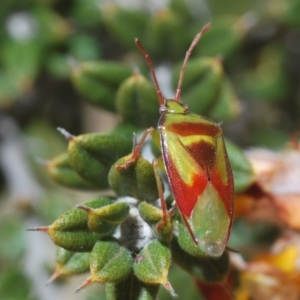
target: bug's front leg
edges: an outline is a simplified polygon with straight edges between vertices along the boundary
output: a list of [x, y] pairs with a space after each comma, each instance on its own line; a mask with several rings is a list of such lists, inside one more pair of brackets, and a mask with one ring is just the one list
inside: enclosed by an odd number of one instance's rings
[[155, 130], [153, 129], [155, 128], [151, 127], [144, 132], [140, 141], [136, 144], [135, 139], [134, 142], [131, 158], [122, 165], [117, 165], [116, 168], [119, 172], [120, 171], [127, 168], [133, 164], [137, 161], [140, 155], [141, 151], [142, 148], [148, 135], [151, 134]]
[[157, 230], [161, 231], [166, 225], [167, 227], [169, 223], [170, 225], [171, 218], [173, 215], [175, 211], [173, 207], [169, 210], [168, 210], [164, 196], [164, 191], [161, 179], [159, 173], [159, 162], [161, 159], [162, 158], [159, 159], [154, 159], [152, 163], [154, 171], [160, 201], [163, 214], [162, 219], [158, 225], [157, 226]]

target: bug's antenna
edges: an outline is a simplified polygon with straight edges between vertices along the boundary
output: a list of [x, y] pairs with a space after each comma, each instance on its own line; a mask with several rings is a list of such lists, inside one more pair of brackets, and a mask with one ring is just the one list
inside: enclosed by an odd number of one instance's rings
[[201, 30], [195, 37], [190, 46], [187, 52], [182, 66], [180, 74], [177, 88], [175, 97], [175, 101], [179, 102], [180, 98], [182, 81], [183, 81], [183, 78], [187, 63], [192, 52], [195, 47], [199, 41], [203, 33], [207, 31], [211, 26], [211, 23], [209, 23], [205, 25]]
[[164, 100], [158, 83], [154, 69], [151, 59], [149, 55], [145, 49], [142, 45], [138, 38], [135, 38], [135, 42], [138, 47], [140, 50], [144, 55], [146, 61], [150, 69], [154, 82], [156, 89], [157, 94], [160, 106], [164, 104]]

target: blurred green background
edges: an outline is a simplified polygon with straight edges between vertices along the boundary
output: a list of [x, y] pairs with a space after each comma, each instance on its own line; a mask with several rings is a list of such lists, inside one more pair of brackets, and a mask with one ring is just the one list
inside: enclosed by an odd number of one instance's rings
[[[292, 134], [300, 129], [300, 0], [290, 0], [225, 1], [219, 0], [121, 1], [83, 0], [25, 0], [21, 1], [1, 0], [0, 5], [0, 221], [0, 299], [66, 299], [70, 289], [72, 299], [100, 299], [99, 286], [91, 290], [91, 295], [73, 293], [74, 287], [81, 281], [77, 278], [75, 284], [61, 285], [46, 288], [44, 284], [51, 273], [51, 264], [54, 260], [54, 247], [46, 237], [25, 232], [25, 228], [50, 223], [64, 210], [91, 196], [58, 187], [49, 179], [43, 167], [35, 162], [36, 158], [48, 160], [66, 149], [66, 142], [55, 129], [61, 127], [76, 135], [81, 133], [103, 131], [113, 128], [120, 120], [113, 109], [98, 109], [94, 99], [98, 97], [96, 86], [106, 80], [95, 75], [84, 89], [77, 72], [83, 62], [108, 61], [120, 62], [133, 70], [140, 64], [142, 73], [148, 74], [143, 58], [135, 46], [133, 38], [138, 36], [151, 56], [155, 66], [163, 66], [168, 79], [173, 66], [181, 64], [188, 46], [195, 35], [206, 22], [212, 22], [212, 28], [206, 33], [193, 53], [193, 57], [217, 57], [222, 63], [222, 75], [225, 83], [217, 100], [231, 98], [225, 114], [222, 108], [208, 111], [207, 115], [222, 123], [226, 136], [243, 148], [258, 146], [281, 150]], [[168, 82], [164, 82], [164, 73], [159, 72], [159, 80], [167, 97], [173, 97]], [[106, 98], [115, 97], [116, 87], [111, 87]], [[214, 91], [214, 83], [209, 82], [203, 86]], [[194, 295], [184, 295], [184, 299], [194, 299]], [[201, 75], [198, 80], [205, 82], [206, 78]], [[176, 271], [173, 281], [176, 290]]]

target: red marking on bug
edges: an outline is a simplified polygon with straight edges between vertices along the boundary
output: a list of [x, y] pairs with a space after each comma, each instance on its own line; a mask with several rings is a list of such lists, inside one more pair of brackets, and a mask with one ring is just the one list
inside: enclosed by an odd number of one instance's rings
[[222, 131], [220, 127], [216, 124], [209, 124], [203, 123], [203, 124], [187, 122], [180, 122], [182, 123], [177, 123], [171, 124], [167, 126], [168, 131], [171, 131], [177, 134], [182, 136], [201, 135], [213, 137], [217, 136], [222, 134]]
[[[175, 198], [177, 206], [182, 214], [189, 218], [197, 201], [199, 196], [201, 196], [203, 192], [207, 185], [208, 181], [205, 173], [201, 172], [198, 173], [193, 176], [191, 182], [193, 183], [190, 185], [186, 184], [182, 179], [179, 174], [176, 167], [171, 159], [165, 158], [169, 161], [167, 170], [168, 178], [173, 178], [169, 182]], [[163, 153], [164, 157], [168, 153]]]
[[216, 171], [212, 173], [211, 178], [212, 183], [223, 202], [226, 208], [228, 215], [228, 216], [232, 218], [233, 214], [233, 208], [232, 204], [234, 196], [232, 192], [234, 184], [233, 181], [233, 177], [231, 173], [227, 173], [227, 183], [224, 183], [224, 179], [223, 181], [222, 176], [218, 171]]

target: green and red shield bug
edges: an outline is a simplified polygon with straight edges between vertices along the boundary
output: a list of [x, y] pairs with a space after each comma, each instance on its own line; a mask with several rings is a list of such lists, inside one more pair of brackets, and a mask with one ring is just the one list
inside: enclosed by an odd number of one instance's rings
[[[193, 40], [186, 54], [180, 73], [175, 99], [164, 99], [160, 90], [152, 62], [149, 55], [138, 39], [134, 39], [136, 44], [144, 55], [150, 69], [156, 89], [160, 106], [159, 110], [160, 116], [157, 129], [160, 137], [160, 143], [164, 165], [174, 198], [183, 220], [193, 240], [205, 254], [218, 258], [226, 248], [232, 225], [234, 206], [234, 190], [233, 175], [223, 139], [221, 127], [216, 123], [202, 116], [189, 112], [189, 107], [180, 102], [181, 87], [186, 66], [192, 51], [205, 31], [209, 29], [210, 23], [203, 27]], [[131, 159], [124, 165], [116, 167], [120, 170], [127, 167], [137, 159], [140, 153], [142, 145], [147, 135], [153, 132], [154, 128], [149, 128], [144, 134], [141, 140], [134, 148]], [[162, 193], [162, 189], [158, 183], [163, 213], [164, 213], [163, 222], [170, 218], [170, 214], [167, 210]], [[157, 161], [152, 164], [156, 170]]]

